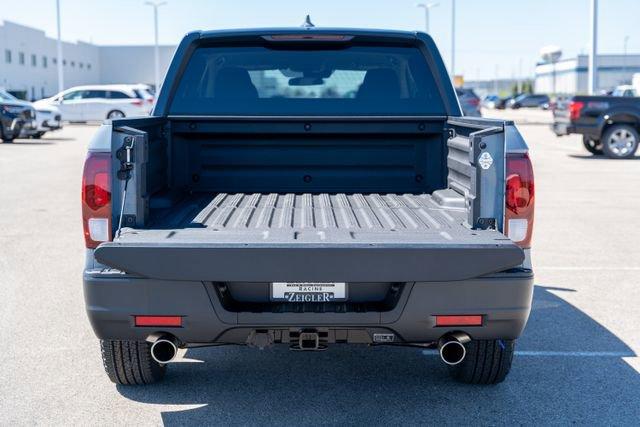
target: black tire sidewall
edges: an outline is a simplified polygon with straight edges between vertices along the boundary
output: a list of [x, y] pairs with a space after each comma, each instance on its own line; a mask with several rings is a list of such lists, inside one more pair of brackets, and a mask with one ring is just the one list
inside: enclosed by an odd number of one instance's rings
[[459, 382], [470, 384], [497, 384], [503, 381], [510, 371], [513, 359], [515, 344], [515, 340], [474, 340], [464, 345], [467, 350], [467, 355], [461, 363], [452, 366], [448, 366], [449, 373], [453, 379]]
[[[631, 125], [625, 124], [615, 124], [606, 129], [607, 130], [603, 133], [602, 142], [603, 153], [609, 158], [614, 159], [628, 159], [634, 157], [640, 143], [640, 135], [635, 127]], [[615, 153], [610, 150], [608, 142], [612, 134], [620, 129], [624, 129], [628, 131], [634, 135], [635, 141], [635, 145], [632, 150], [628, 153], [622, 156]]]
[[152, 358], [150, 350], [151, 344], [145, 341], [113, 340], [100, 340], [100, 344], [102, 356], [103, 366], [110, 380], [116, 384], [123, 385], [141, 385], [154, 383], [161, 380], [165, 376], [166, 370], [166, 365], [161, 365]]
[[[110, 120], [124, 118], [126, 117], [125, 113], [120, 110], [111, 110], [107, 115], [107, 119]], [[119, 117], [111, 117], [112, 113], [113, 115], [114, 113], [118, 113], [122, 115]]]
[[12, 143], [14, 138], [6, 138], [5, 136], [4, 127], [0, 122], [0, 140], [4, 143]]
[[594, 139], [586, 136], [583, 136], [583, 145], [588, 152], [595, 155], [603, 155], [602, 144], [600, 141], [596, 146], [600, 145], [600, 148], [597, 148], [591, 145], [590, 146], [590, 141], [594, 141]]

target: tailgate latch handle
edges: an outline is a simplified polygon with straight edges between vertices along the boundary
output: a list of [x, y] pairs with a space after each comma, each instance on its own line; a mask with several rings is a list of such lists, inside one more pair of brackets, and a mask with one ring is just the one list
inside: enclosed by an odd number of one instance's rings
[[134, 161], [132, 152], [134, 147], [135, 142], [135, 138], [129, 136], [125, 137], [123, 146], [116, 152], [116, 157], [121, 161], [121, 167], [117, 174], [119, 180], [128, 181], [131, 176], [131, 172], [134, 167]]
[[116, 152], [116, 157], [121, 161], [121, 167], [117, 174], [119, 179], [125, 181], [121, 201], [121, 205], [117, 231], [116, 232], [116, 236], [120, 236], [122, 228], [124, 215], [124, 211], [128, 184], [131, 178], [131, 172], [134, 167], [132, 152], [135, 144], [135, 138], [130, 136], [125, 137], [123, 146]]

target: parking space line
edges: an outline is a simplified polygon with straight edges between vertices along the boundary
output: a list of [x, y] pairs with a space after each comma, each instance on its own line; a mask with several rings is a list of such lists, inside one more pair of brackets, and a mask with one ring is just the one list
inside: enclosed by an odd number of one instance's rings
[[544, 270], [567, 271], [640, 271], [640, 267], [609, 267], [587, 266], [582, 267], [568, 266], [534, 266], [534, 270]]
[[[532, 357], [613, 357], [617, 358], [630, 357], [638, 357], [633, 352], [617, 352], [595, 351], [529, 351], [524, 350], [520, 351], [516, 351], [515, 356]], [[437, 350], [423, 350], [421, 354], [431, 356], [438, 355]]]
[[514, 355], [519, 356], [542, 357], [619, 357], [635, 357], [635, 353], [625, 352], [617, 352], [595, 351], [516, 351]]

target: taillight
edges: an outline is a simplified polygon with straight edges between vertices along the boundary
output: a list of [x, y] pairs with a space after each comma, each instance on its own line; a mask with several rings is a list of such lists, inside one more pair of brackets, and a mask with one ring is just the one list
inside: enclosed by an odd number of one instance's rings
[[86, 159], [84, 167], [82, 183], [82, 207], [83, 225], [86, 248], [95, 248], [102, 242], [111, 240], [111, 218], [112, 214], [111, 193], [111, 153], [98, 153], [90, 152]]
[[581, 112], [585, 104], [583, 102], [577, 101], [571, 101], [569, 105], [569, 109], [570, 117], [571, 120], [576, 120], [580, 118]]
[[468, 100], [468, 103], [473, 106], [478, 106], [480, 104], [480, 100], [476, 98], [472, 98]]
[[482, 315], [436, 315], [436, 327], [451, 326], [482, 326]]
[[149, 104], [153, 104], [154, 102], [154, 98], [148, 98], [147, 101]]
[[144, 102], [142, 99], [135, 99], [131, 101], [131, 105], [132, 104], [136, 106], [142, 106]]
[[534, 195], [535, 194], [533, 168], [528, 154], [511, 154], [507, 156], [506, 169], [505, 212], [505, 234], [518, 245], [523, 248], [530, 248], [534, 217]]
[[135, 326], [140, 327], [150, 327], [154, 326], [159, 327], [182, 327], [182, 316], [151, 316], [135, 315], [134, 320]]

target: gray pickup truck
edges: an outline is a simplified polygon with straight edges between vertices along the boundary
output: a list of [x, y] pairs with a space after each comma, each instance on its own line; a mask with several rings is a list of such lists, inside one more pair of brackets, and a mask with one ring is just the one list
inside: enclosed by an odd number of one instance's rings
[[181, 348], [234, 344], [257, 348], [283, 344], [297, 351], [319, 351], [337, 344], [391, 345], [438, 349], [453, 378], [463, 382], [487, 384], [501, 382], [510, 370], [515, 342], [524, 329], [531, 307], [533, 278], [529, 252], [533, 224], [534, 184], [527, 146], [512, 122], [463, 117], [452, 85], [434, 41], [424, 33], [371, 30], [296, 28], [188, 33], [176, 50], [152, 116], [106, 121], [92, 140], [84, 169], [82, 207], [87, 256], [83, 277], [88, 316], [101, 343], [105, 372], [117, 384], [147, 384], [161, 379]]

